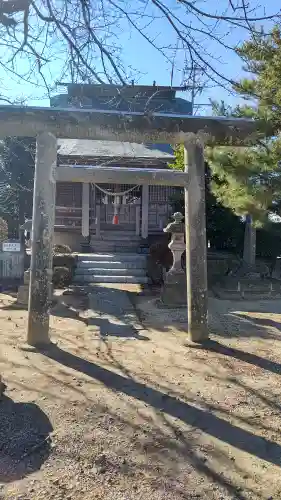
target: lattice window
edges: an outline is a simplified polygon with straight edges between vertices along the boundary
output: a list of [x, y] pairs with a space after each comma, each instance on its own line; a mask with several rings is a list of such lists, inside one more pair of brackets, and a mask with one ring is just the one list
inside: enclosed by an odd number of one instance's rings
[[75, 183], [59, 182], [57, 183], [56, 202], [56, 206], [69, 207], [76, 207], [80, 208], [82, 205], [82, 183]]
[[153, 186], [149, 186], [149, 201], [153, 203], [159, 203], [168, 202], [170, 197], [176, 193], [178, 189], [177, 187], [169, 186], [165, 186], [151, 185]]
[[61, 182], [57, 184], [56, 201], [55, 221], [55, 225], [67, 228], [72, 228], [77, 229], [81, 228], [82, 212], [82, 183], [71, 183]]

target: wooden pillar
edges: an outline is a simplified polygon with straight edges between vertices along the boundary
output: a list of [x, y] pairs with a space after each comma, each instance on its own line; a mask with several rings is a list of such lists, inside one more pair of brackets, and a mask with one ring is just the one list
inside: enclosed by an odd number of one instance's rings
[[186, 236], [186, 261], [187, 283], [188, 323], [188, 337], [190, 341], [196, 342], [200, 343], [208, 339], [208, 333], [207, 314], [208, 310], [207, 283], [207, 256], [206, 233], [205, 198], [205, 178], [204, 149], [199, 139], [195, 136], [189, 140], [185, 145], [185, 171], [188, 172], [188, 187], [185, 188], [185, 214]]
[[55, 210], [55, 196], [56, 186], [55, 175], [57, 155], [57, 140], [51, 133], [45, 132], [37, 136], [34, 185], [32, 231], [32, 241], [29, 294], [28, 320], [27, 341], [28, 345], [37, 346], [50, 343], [49, 334], [49, 318], [50, 296], [52, 284], [52, 261], [53, 241]]
[[89, 183], [83, 183], [82, 186], [82, 236], [84, 237], [88, 237], [89, 235], [89, 219], [90, 201], [89, 197], [90, 193], [90, 187]]
[[142, 190], [142, 216], [141, 235], [144, 240], [148, 237], [148, 219], [149, 199], [149, 185], [143, 185]]

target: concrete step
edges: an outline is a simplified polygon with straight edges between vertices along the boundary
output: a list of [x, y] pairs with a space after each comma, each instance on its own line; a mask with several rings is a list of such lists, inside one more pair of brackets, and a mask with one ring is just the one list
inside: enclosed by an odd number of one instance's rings
[[122, 283], [141, 284], [145, 284], [149, 283], [149, 278], [144, 276], [140, 277], [130, 276], [131, 275], [126, 276], [100, 275], [79, 275], [74, 277], [74, 283]]
[[132, 269], [146, 269], [146, 262], [143, 258], [142, 260], [137, 259], [133, 261], [131, 260], [128, 261], [124, 260], [113, 261], [107, 260], [98, 260], [94, 261], [90, 260], [82, 260], [77, 263], [77, 270], [86, 268], [87, 269], [91, 268], [96, 269], [113, 269], [111, 270], [123, 268]]
[[118, 268], [111, 269], [107, 268], [94, 268], [91, 267], [87, 268], [77, 268], [76, 271], [75, 275], [78, 276], [85, 276], [92, 275], [96, 276], [101, 275], [107, 275], [111, 273], [112, 275], [117, 276], [126, 276], [130, 275], [139, 276], [145, 276], [146, 274], [145, 269], [138, 269]]
[[125, 246], [121, 244], [116, 244], [112, 245], [105, 242], [104, 243], [100, 243], [97, 245], [95, 244], [91, 245], [94, 252], [101, 252], [99, 253], [108, 252], [112, 252], [112, 253], [116, 252], [127, 253], [133, 253], [131, 252], [137, 253], [139, 248], [139, 246], [137, 246], [131, 243]]
[[92, 236], [91, 240], [94, 244], [94, 242], [105, 241], [115, 242], [122, 241], [134, 241], [138, 242], [142, 239], [141, 238], [133, 233], [129, 234], [119, 234], [115, 236], [105, 233], [106, 234], [101, 234], [99, 238], [97, 238], [94, 236]]
[[[107, 235], [113, 238], [120, 236], [118, 235], [130, 236], [132, 236], [130, 235], [141, 237], [137, 235], [136, 235], [135, 231], [131, 230], [127, 230], [123, 229], [121, 230], [117, 230], [111, 229], [113, 230], [107, 230], [101, 229], [100, 231], [100, 235], [103, 236], [103, 235]], [[95, 234], [94, 236], [96, 236]]]
[[146, 275], [146, 257], [147, 256], [135, 253], [94, 253], [92, 254], [82, 254], [78, 255], [78, 260], [74, 280], [75, 283], [126, 283], [144, 284], [150, 282]]
[[122, 262], [127, 262], [134, 261], [132, 262], [138, 261], [136, 262], [146, 261], [146, 255], [138, 254], [129, 252], [125, 254], [121, 253], [98, 253], [80, 254], [77, 256], [78, 262], [79, 264], [82, 260], [83, 262], [87, 261], [90, 262], [99, 261]]

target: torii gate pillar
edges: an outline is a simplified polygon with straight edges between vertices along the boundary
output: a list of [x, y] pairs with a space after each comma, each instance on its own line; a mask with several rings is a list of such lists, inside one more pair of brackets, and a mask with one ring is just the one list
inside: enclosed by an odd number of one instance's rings
[[49, 321], [50, 295], [52, 284], [52, 263], [55, 208], [56, 178], [55, 180], [57, 153], [57, 140], [55, 136], [47, 131], [37, 136], [34, 184], [32, 228], [32, 241], [30, 275], [29, 294], [27, 343], [33, 347], [42, 346], [50, 343], [49, 334]]
[[187, 287], [188, 315], [188, 340], [197, 343], [202, 343], [208, 339], [208, 303], [207, 280], [207, 254], [206, 231], [205, 194], [205, 178], [204, 147], [199, 137], [194, 134], [185, 145], [185, 171], [188, 175], [188, 185], [185, 189], [185, 214], [186, 236], [186, 265]]

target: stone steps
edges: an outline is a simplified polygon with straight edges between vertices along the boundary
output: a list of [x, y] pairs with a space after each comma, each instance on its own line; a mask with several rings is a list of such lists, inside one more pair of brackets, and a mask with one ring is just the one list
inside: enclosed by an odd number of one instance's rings
[[134, 241], [138, 242], [141, 238], [132, 232], [127, 232], [129, 233], [122, 232], [114, 234], [106, 232], [102, 233], [101, 231], [99, 239], [98, 237], [92, 236], [92, 241], [122, 241]]
[[138, 276], [140, 277], [132, 276], [123, 276], [105, 275], [101, 276], [95, 275], [83, 275], [77, 276], [75, 275], [74, 279], [74, 283], [78, 284], [91, 283], [119, 283], [142, 284], [149, 284], [149, 278], [145, 276]]
[[95, 236], [92, 236], [91, 241], [91, 247], [94, 252], [109, 252], [116, 253], [121, 252], [125, 253], [132, 252], [137, 253], [140, 245], [141, 240], [140, 236], [137, 236], [134, 232], [125, 230], [117, 231], [111, 230], [113, 231], [101, 231], [99, 237]]
[[150, 282], [146, 274], [146, 257], [135, 253], [107, 253], [105, 254], [100, 253], [96, 254], [79, 254], [74, 280], [75, 283], [121, 283], [144, 284]]
[[109, 269], [109, 268], [113, 270], [122, 269], [124, 265], [125, 264], [127, 269], [139, 269], [141, 270], [146, 269], [146, 264], [145, 260], [140, 261], [134, 260], [129, 260], [125, 263], [124, 262], [120, 261], [113, 261], [113, 262], [106, 260], [95, 260], [97, 261], [89, 260], [83, 260], [78, 263], [77, 269], [92, 269], [90, 268], [97, 269]]
[[134, 252], [137, 253], [139, 249], [139, 245], [133, 244], [131, 243], [125, 246], [119, 243], [118, 243], [99, 242], [98, 244], [95, 243], [91, 245], [92, 250], [95, 252], [103, 253], [104, 252], [110, 252], [114, 253], [117, 252], [130, 253]]
[[132, 262], [136, 261], [137, 262], [141, 262], [146, 261], [146, 256], [132, 252], [133, 253], [113, 253], [92, 253], [78, 254], [77, 258], [79, 266], [80, 262], [89, 261], [93, 262], [94, 261], [110, 261], [111, 263], [116, 262], [121, 262], [125, 263], [130, 261]]
[[111, 268], [111, 266], [109, 267], [80, 267], [76, 269], [76, 276], [83, 275], [93, 275], [102, 276], [108, 274], [109, 274], [109, 270], [114, 276], [126, 276], [130, 275], [139, 276], [143, 276], [145, 271], [144, 268], [139, 268], [141, 269], [130, 267], [132, 268], [123, 267], [115, 268]]

